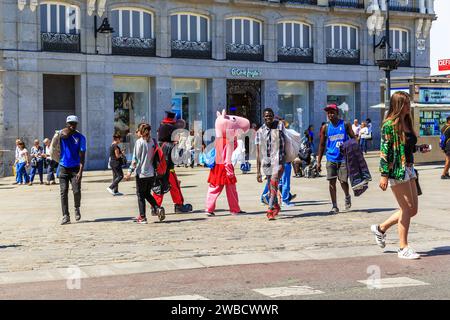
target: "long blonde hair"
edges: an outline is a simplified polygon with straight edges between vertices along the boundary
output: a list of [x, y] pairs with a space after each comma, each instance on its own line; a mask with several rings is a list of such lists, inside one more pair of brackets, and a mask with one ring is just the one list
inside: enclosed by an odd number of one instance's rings
[[[401, 137], [402, 141], [404, 141], [405, 131], [402, 124], [401, 117], [401, 113], [406, 104], [411, 102], [410, 96], [406, 93], [401, 91], [396, 91], [392, 96], [390, 100], [390, 107], [388, 112], [383, 123], [383, 124], [389, 120], [392, 120], [394, 127]], [[409, 130], [416, 135], [414, 130], [412, 118], [409, 112], [405, 117], [405, 123]]]

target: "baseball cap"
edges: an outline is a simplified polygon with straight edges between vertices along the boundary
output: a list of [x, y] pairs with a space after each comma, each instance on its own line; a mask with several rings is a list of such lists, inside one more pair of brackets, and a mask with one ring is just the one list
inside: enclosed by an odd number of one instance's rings
[[66, 123], [70, 123], [72, 122], [77, 123], [79, 122], [78, 117], [74, 115], [71, 115], [67, 117], [66, 122]]
[[338, 112], [339, 111], [337, 105], [335, 104], [329, 104], [325, 109], [324, 107], [324, 111], [334, 111]]

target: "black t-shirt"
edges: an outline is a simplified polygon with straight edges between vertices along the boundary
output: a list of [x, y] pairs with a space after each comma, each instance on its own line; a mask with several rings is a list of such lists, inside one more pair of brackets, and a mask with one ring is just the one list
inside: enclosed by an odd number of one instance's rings
[[442, 133], [444, 133], [446, 143], [445, 150], [445, 151], [450, 152], [450, 125], [445, 125], [442, 129]]
[[414, 163], [414, 158], [413, 153], [417, 152], [416, 151], [416, 145], [418, 140], [415, 134], [411, 132], [407, 132], [406, 134], [405, 132], [405, 153], [406, 163]]
[[176, 129], [175, 125], [171, 124], [166, 124], [162, 123], [159, 128], [158, 131], [158, 141], [161, 142], [172, 142], [172, 134]]
[[121, 150], [119, 146], [115, 144], [112, 144], [110, 147], [110, 156], [111, 162], [116, 163], [118, 163], [119, 159], [116, 157], [115, 150], [118, 149], [119, 151], [119, 155], [121, 152]]

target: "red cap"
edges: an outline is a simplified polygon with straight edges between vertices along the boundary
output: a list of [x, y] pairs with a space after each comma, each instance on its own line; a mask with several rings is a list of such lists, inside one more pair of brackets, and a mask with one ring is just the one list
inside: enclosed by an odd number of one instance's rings
[[330, 104], [325, 108], [323, 109], [326, 111], [334, 111], [338, 112], [339, 111], [337, 105], [335, 104]]

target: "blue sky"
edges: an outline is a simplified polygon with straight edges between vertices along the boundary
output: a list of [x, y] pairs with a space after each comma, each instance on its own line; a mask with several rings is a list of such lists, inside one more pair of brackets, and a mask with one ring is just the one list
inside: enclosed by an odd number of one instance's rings
[[438, 59], [450, 59], [450, 0], [435, 0], [435, 11], [438, 17], [437, 21], [434, 22], [431, 29], [431, 62], [430, 60], [431, 68], [431, 75], [442, 74], [450, 74], [450, 71], [442, 72], [438, 72]]

